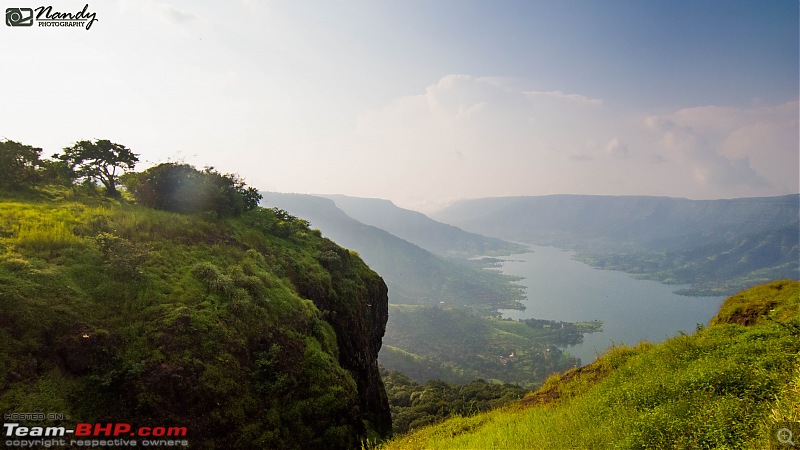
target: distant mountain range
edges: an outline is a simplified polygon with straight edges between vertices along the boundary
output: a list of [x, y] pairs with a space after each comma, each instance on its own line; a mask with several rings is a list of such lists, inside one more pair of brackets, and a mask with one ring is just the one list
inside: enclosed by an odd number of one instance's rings
[[342, 195], [322, 195], [334, 201], [337, 207], [353, 218], [363, 223], [377, 227], [438, 255], [461, 257], [469, 257], [477, 255], [505, 255], [527, 251], [526, 247], [499, 239], [468, 232], [454, 226], [439, 222], [419, 212], [401, 208], [395, 205], [390, 200], [353, 197]]
[[[703, 201], [658, 197], [556, 196], [482, 199], [460, 202], [434, 215], [435, 219], [414, 211], [401, 208], [386, 200], [330, 195], [321, 196], [264, 192], [262, 206], [279, 208], [306, 220], [323, 235], [360, 254], [364, 261], [383, 277], [389, 288], [390, 317], [380, 361], [386, 368], [404, 371], [420, 382], [432, 377], [462, 381], [475, 377], [517, 380], [508, 373], [489, 370], [491, 365], [470, 364], [498, 353], [494, 347], [453, 340], [462, 344], [444, 345], [443, 334], [445, 330], [482, 329], [495, 346], [498, 336], [516, 339], [515, 349], [528, 348], [528, 358], [537, 358], [547, 352], [500, 328], [516, 326], [479, 316], [496, 314], [496, 308], [518, 305], [525, 295], [515, 279], [487, 269], [499, 260], [485, 256], [528, 252], [528, 247], [510, 241], [555, 246], [577, 250], [576, 258], [596, 267], [623, 271], [668, 283], [692, 285], [680, 291], [689, 295], [723, 295], [776, 278], [799, 278], [798, 239], [800, 218], [797, 195], [766, 198]], [[436, 342], [436, 349], [425, 349], [419, 340]], [[441, 308], [426, 309], [401, 305], [433, 305]], [[457, 308], [479, 313], [476, 317], [453, 309]]]
[[476, 233], [533, 244], [550, 245], [577, 250], [579, 259], [598, 267], [625, 271], [668, 283], [694, 285], [689, 289], [682, 289], [681, 293], [696, 295], [728, 295], [747, 287], [779, 278], [797, 279], [800, 274], [800, 194], [772, 197], [721, 200], [692, 200], [666, 197], [557, 195], [536, 197], [504, 197], [461, 201], [433, 215], [436, 219], [450, 223]]
[[[336, 201], [319, 196], [263, 192], [262, 206], [280, 208], [311, 222], [312, 228], [318, 228], [323, 234], [341, 245], [358, 252], [368, 265], [381, 275], [389, 287], [390, 304], [429, 304], [475, 308], [488, 312], [500, 307], [516, 307], [524, 297], [521, 286], [513, 283], [514, 279], [494, 271], [482, 270], [486, 263], [446, 257], [441, 255], [468, 255], [473, 248], [477, 254], [494, 254], [524, 251], [524, 247], [497, 239], [487, 238], [425, 218], [421, 214], [395, 207], [389, 202], [370, 199], [357, 199], [337, 196]], [[410, 239], [405, 240], [384, 229], [363, 223], [347, 214], [337, 205], [341, 201], [349, 210], [371, 222], [382, 222], [376, 217], [381, 214], [393, 217], [385, 225]], [[434, 245], [432, 236], [441, 236], [440, 243]], [[369, 205], [378, 205], [373, 213], [368, 212]], [[422, 247], [438, 250], [439, 256]]]
[[548, 244], [582, 250], [594, 249], [603, 250], [677, 250], [724, 240], [739, 235], [759, 233], [792, 226], [797, 227], [800, 220], [800, 194], [773, 197], [743, 198], [724, 200], [692, 200], [668, 197], [560, 195], [525, 197], [500, 197], [460, 201], [432, 215], [434, 219], [480, 234], [527, 243]]
[[678, 292], [689, 295], [728, 295], [748, 287], [775, 279], [800, 277], [800, 195], [716, 200], [692, 200], [666, 197], [562, 195], [488, 198], [461, 201], [430, 216], [401, 208], [386, 200], [351, 197], [340, 195], [314, 196], [265, 193], [265, 205], [280, 207], [309, 220], [325, 234], [341, 244], [356, 251], [387, 280], [392, 303], [467, 305], [497, 305], [521, 298], [506, 279], [465, 258], [476, 255], [498, 255], [524, 252], [526, 247], [508, 241], [559, 247], [578, 251], [576, 258], [596, 267], [619, 270], [671, 284], [692, 285]]
[[357, 251], [387, 280], [391, 303], [496, 305], [521, 298], [499, 274], [479, 269], [481, 265], [466, 259], [476, 255], [500, 255], [524, 252], [526, 247], [509, 241], [560, 247], [577, 251], [577, 258], [596, 267], [619, 270], [667, 283], [693, 285], [679, 292], [691, 295], [727, 295], [748, 287], [775, 279], [800, 277], [800, 195], [716, 200], [693, 200], [669, 197], [565, 195], [487, 198], [461, 201], [430, 216], [398, 207], [388, 200], [333, 195], [317, 196], [265, 193], [265, 205], [280, 207], [309, 220], [325, 234], [341, 244]]

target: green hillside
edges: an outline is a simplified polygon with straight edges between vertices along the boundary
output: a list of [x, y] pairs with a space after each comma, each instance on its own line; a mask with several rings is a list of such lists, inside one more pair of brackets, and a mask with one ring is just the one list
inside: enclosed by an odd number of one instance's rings
[[[189, 214], [160, 211], [96, 193], [94, 187], [50, 188], [0, 192], [0, 411], [57, 413], [69, 418], [54, 425], [73, 426], [79, 422], [123, 422], [135, 425], [186, 427], [191, 448], [353, 448], [363, 437], [385, 435], [391, 428], [388, 403], [376, 362], [387, 317], [387, 289], [381, 278], [352, 253], [321, 236], [304, 221], [277, 210], [257, 208], [235, 215], [222, 215], [207, 211]], [[211, 173], [170, 165], [202, 180]]]
[[789, 226], [756, 234], [735, 235], [722, 240], [679, 251], [614, 254], [583, 254], [576, 258], [588, 264], [605, 269], [625, 271], [647, 279], [651, 279], [669, 284], [692, 284], [691, 288], [678, 289], [679, 294], [704, 296], [729, 295], [742, 289], [775, 279], [800, 279], [800, 235], [797, 226]]
[[710, 325], [690, 335], [677, 336], [661, 344], [641, 343], [634, 347], [616, 347], [590, 365], [553, 376], [539, 389], [515, 404], [486, 413], [459, 417], [400, 436], [386, 445], [385, 449], [622, 449], [709, 448], [749, 449], [786, 448], [773, 438], [780, 427], [789, 427], [797, 437], [800, 433], [800, 282], [783, 280], [752, 288], [728, 299]]

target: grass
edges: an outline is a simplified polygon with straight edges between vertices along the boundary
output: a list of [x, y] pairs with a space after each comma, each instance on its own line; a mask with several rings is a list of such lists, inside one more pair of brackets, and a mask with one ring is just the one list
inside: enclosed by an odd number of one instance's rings
[[[756, 449], [769, 447], [771, 433], [778, 422], [800, 420], [800, 316], [796, 314], [800, 299], [800, 282], [779, 281], [751, 289], [726, 301], [715, 324], [690, 335], [681, 335], [657, 345], [643, 343], [635, 347], [616, 347], [589, 366], [550, 378], [540, 389], [516, 405], [470, 417], [458, 417], [395, 439], [386, 445], [386, 449], [591, 449], [745, 448]], [[761, 313], [761, 319], [747, 326], [725, 322], [731, 311], [749, 311], [749, 307]]]

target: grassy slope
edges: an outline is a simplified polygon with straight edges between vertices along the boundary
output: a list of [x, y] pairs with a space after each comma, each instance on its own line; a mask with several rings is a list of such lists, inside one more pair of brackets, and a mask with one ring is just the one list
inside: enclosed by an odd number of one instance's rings
[[381, 282], [358, 258], [308, 229], [302, 222], [278, 218], [269, 210], [253, 211], [239, 218], [224, 220], [168, 213], [96, 197], [71, 198], [69, 191], [52, 194], [3, 195], [0, 199], [0, 411], [56, 411], [78, 421], [113, 421], [188, 427], [191, 444], [199, 448], [290, 448], [302, 444], [333, 448], [350, 447], [365, 430], [354, 375], [339, 364], [341, 343], [324, 314], [309, 299], [315, 291], [343, 318], [351, 308], [359, 312], [375, 301], [364, 296], [368, 284]]
[[800, 284], [796, 281], [776, 281], [741, 293], [727, 300], [710, 326], [691, 335], [681, 335], [658, 345], [642, 343], [635, 347], [616, 347], [589, 366], [554, 376], [540, 389], [513, 406], [469, 417], [460, 417], [399, 437], [387, 445], [387, 449], [475, 449], [664, 448], [768, 448], [776, 425], [785, 421], [800, 422]]

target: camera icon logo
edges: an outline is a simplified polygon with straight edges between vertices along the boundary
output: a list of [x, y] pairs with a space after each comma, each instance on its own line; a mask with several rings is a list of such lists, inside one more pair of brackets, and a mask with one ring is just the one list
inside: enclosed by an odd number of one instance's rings
[[33, 9], [29, 8], [6, 8], [6, 25], [12, 27], [33, 26]]

